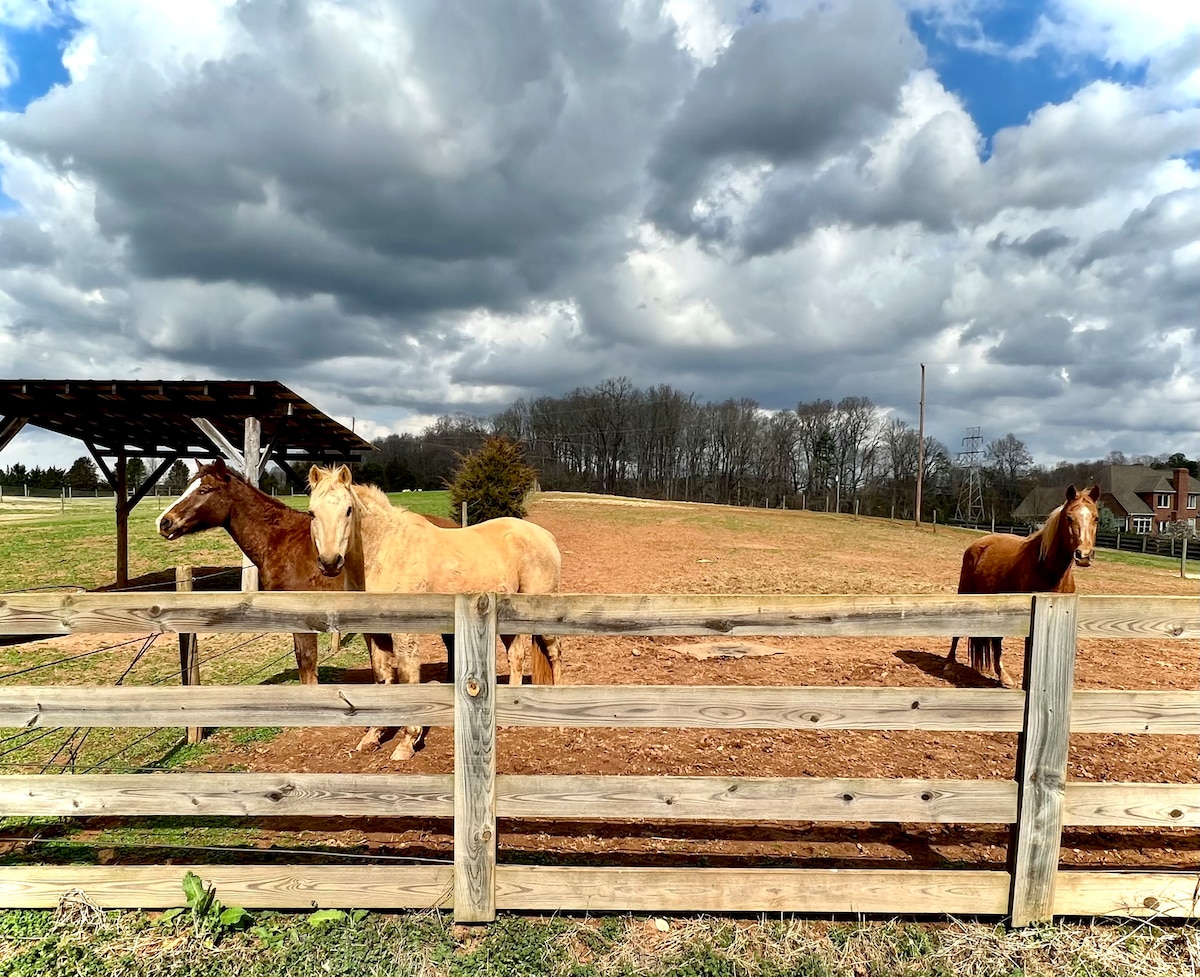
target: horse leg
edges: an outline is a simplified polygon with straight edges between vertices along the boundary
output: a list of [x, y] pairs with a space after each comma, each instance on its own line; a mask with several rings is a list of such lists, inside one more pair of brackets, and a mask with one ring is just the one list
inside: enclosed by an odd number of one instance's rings
[[946, 663], [943, 669], [943, 677], [948, 677], [953, 669], [956, 667], [956, 654], [957, 648], [960, 638], [956, 635], [952, 640]]
[[1002, 639], [998, 637], [992, 639], [993, 645], [993, 658], [996, 677], [1002, 687], [1009, 688], [1016, 688], [1017, 684], [1002, 663], [1001, 658], [1001, 649]]
[[[406, 633], [393, 635], [393, 652], [391, 660], [390, 678], [402, 684], [420, 684], [420, 666], [419, 647], [415, 635]], [[407, 726], [400, 730], [396, 739], [396, 746], [390, 758], [395, 761], [405, 761], [411, 758], [422, 744], [426, 729], [420, 726]]]
[[447, 681], [451, 683], [455, 682], [455, 637], [453, 633], [448, 633], [441, 636], [442, 640], [447, 652]]
[[[390, 683], [392, 673], [390, 661], [391, 635], [363, 635], [367, 646], [375, 683]], [[383, 727], [369, 727], [354, 749], [358, 751], [374, 750], [379, 748], [383, 737], [388, 730]]]
[[501, 641], [507, 653], [509, 665], [509, 685], [520, 685], [523, 681], [524, 666], [523, 643], [522, 639], [516, 635], [501, 635]]
[[532, 661], [532, 676], [534, 684], [542, 684], [557, 685], [561, 683], [561, 649], [558, 637], [535, 634], [531, 636], [533, 652]]
[[294, 649], [301, 685], [318, 685], [317, 668], [318, 654], [317, 635], [313, 633], [293, 633]]

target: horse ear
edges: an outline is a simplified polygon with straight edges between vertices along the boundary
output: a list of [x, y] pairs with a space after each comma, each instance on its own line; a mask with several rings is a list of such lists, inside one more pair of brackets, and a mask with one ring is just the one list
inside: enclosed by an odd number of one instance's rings
[[352, 483], [352, 474], [349, 468], [344, 465], [339, 465], [336, 471], [336, 475], [339, 482], [347, 486]]
[[321, 480], [322, 474], [322, 470], [315, 464], [310, 467], [308, 475], [308, 480], [310, 489], [315, 488]]
[[1065, 497], [1067, 502], [1073, 501], [1077, 497], [1077, 492], [1074, 484], [1071, 484], [1067, 487]]
[[1093, 486], [1089, 489], [1088, 494], [1094, 502], [1098, 502], [1101, 495], [1101, 487], [1097, 484], [1093, 484]]
[[214, 460], [211, 467], [214, 475], [228, 481], [229, 473], [223, 457], [217, 456]]

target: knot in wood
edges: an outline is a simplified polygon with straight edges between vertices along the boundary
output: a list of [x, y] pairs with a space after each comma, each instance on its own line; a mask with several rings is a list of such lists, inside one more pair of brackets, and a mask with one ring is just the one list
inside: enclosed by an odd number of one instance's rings
[[481, 693], [481, 686], [478, 680], [473, 677], [466, 680], [466, 690], [469, 696], [476, 697]]
[[1143, 907], [1150, 909], [1158, 909], [1160, 904], [1158, 899], [1152, 896], [1146, 896], [1143, 901]]
[[486, 614], [490, 608], [491, 598], [489, 594], [484, 593], [479, 595], [476, 599], [476, 611], [480, 614]]

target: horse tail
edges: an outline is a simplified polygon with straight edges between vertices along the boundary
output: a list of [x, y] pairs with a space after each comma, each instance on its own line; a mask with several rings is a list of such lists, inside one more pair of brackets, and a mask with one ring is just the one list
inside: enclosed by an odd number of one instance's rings
[[995, 662], [993, 639], [988, 637], [970, 637], [969, 642], [969, 660], [971, 668], [982, 674], [986, 671], [993, 671]]
[[535, 634], [530, 636], [533, 651], [532, 658], [532, 680], [534, 684], [545, 685], [555, 685], [555, 666], [559, 651], [557, 638]]

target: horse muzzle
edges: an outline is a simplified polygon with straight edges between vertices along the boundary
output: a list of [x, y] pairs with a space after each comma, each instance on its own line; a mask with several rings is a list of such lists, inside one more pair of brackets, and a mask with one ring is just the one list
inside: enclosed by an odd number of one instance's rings
[[182, 534], [171, 519], [164, 517], [159, 521], [158, 528], [159, 534], [167, 540], [171, 540], [177, 538]]
[[321, 572], [328, 577], [335, 577], [340, 573], [344, 565], [344, 558], [341, 554], [331, 559], [328, 559], [322, 556], [318, 556], [318, 565]]
[[1090, 567], [1094, 556], [1094, 550], [1084, 551], [1080, 550], [1076, 550], [1074, 557], [1075, 565], [1083, 568]]

